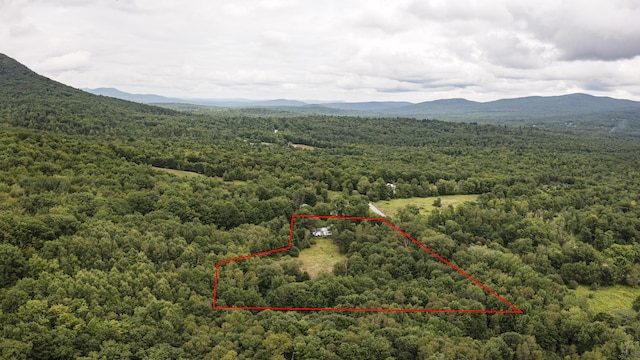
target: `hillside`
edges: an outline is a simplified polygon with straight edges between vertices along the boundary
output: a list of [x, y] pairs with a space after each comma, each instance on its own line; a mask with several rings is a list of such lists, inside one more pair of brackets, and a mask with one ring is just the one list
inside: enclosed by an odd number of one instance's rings
[[[365, 116], [405, 117], [500, 125], [545, 127], [553, 130], [582, 129], [617, 132], [638, 135], [640, 134], [640, 102], [602, 97], [597, 97], [585, 94], [571, 94], [567, 95], [544, 97], [529, 97], [499, 100], [481, 103], [462, 99], [446, 99], [423, 102], [418, 104], [380, 103], [323, 104], [327, 108], [345, 110], [343, 114]], [[321, 108], [317, 108], [317, 113], [329, 113]], [[303, 111], [293, 107], [292, 111]]]
[[207, 99], [187, 98], [183, 99], [166, 97], [152, 94], [132, 94], [113, 88], [102, 88], [90, 89], [81, 89], [95, 95], [101, 95], [124, 100], [147, 104], [187, 104], [203, 106], [240, 108], [241, 107], [294, 107], [307, 105], [307, 103], [299, 101], [283, 99], [267, 100], [227, 99]]
[[98, 88], [94, 89], [81, 89], [95, 95], [99, 95], [125, 100], [135, 102], [148, 104], [155, 103], [183, 103], [185, 100], [174, 98], [170, 98], [157, 95], [149, 94], [132, 94], [125, 92], [119, 90], [114, 88]]
[[472, 102], [464, 100], [442, 100], [427, 102], [396, 109], [384, 111], [392, 115], [432, 118], [443, 120], [461, 121], [496, 124], [523, 125], [536, 125], [555, 129], [578, 128], [637, 133], [640, 129], [640, 102], [593, 96], [584, 94], [572, 94], [563, 96], [543, 97], [530, 97], [500, 100], [483, 103]]
[[[2, 57], [0, 97], [0, 341], [1, 359], [376, 359], [587, 359], [640, 357], [640, 300], [637, 296], [640, 279], [640, 143], [636, 137], [598, 132], [565, 133], [537, 129], [398, 118], [331, 116], [285, 112], [277, 108], [228, 109], [187, 107], [190, 112], [173, 111], [82, 92], [37, 75], [9, 58]], [[219, 304], [290, 307], [305, 304], [373, 309], [441, 309], [449, 312], [433, 314], [325, 311], [245, 311], [212, 309], [214, 281], [218, 262], [257, 253], [250, 261], [225, 262], [220, 268]], [[369, 202], [394, 204], [388, 220], [442, 258], [409, 241], [395, 229], [359, 220], [336, 222], [331, 219], [299, 218], [292, 227], [292, 214], [343, 215], [356, 219], [370, 217]], [[522, 314], [490, 313], [505, 306], [488, 288], [522, 310]], [[333, 244], [322, 244], [310, 231], [331, 226]], [[607, 289], [616, 289], [615, 306], [603, 306]], [[486, 286], [481, 288], [441, 259], [444, 259]], [[292, 238], [291, 252], [270, 252], [285, 245]], [[289, 143], [314, 146], [314, 152], [293, 147]], [[450, 100], [458, 106], [476, 106], [463, 100]]]
[[133, 116], [162, 115], [176, 114], [175, 111], [107, 97], [96, 96], [54, 81], [35, 73], [23, 65], [8, 56], [0, 54], [0, 116], [8, 120], [11, 124], [24, 127], [43, 130], [56, 130], [69, 133], [88, 134], [100, 130], [111, 129], [117, 132], [125, 118], [134, 121]]

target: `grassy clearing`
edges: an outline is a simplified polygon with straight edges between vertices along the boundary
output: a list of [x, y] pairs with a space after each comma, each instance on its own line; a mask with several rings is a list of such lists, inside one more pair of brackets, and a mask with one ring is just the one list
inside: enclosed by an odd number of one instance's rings
[[320, 272], [326, 272], [331, 273], [335, 264], [346, 259], [345, 255], [339, 253], [339, 248], [332, 239], [328, 238], [316, 239], [316, 244], [309, 248], [301, 250], [298, 260], [302, 261], [301, 271], [307, 271], [311, 278], [315, 278]]
[[289, 146], [296, 148], [298, 148], [306, 150], [315, 150], [315, 147], [307, 145], [302, 144], [288, 143]]
[[592, 290], [588, 287], [580, 286], [575, 290], [575, 295], [582, 298], [585, 298], [591, 312], [595, 314], [602, 312], [613, 311], [618, 310], [631, 309], [633, 302], [640, 294], [640, 287], [636, 288], [619, 285], [607, 287], [602, 287], [596, 290]]
[[429, 214], [434, 209], [433, 202], [439, 197], [442, 201], [442, 207], [446, 207], [450, 205], [457, 206], [455, 205], [465, 202], [477, 200], [478, 195], [446, 195], [444, 196], [419, 198], [421, 197], [416, 197], [404, 199], [396, 199], [380, 201], [374, 203], [375, 206], [387, 215], [393, 217], [397, 216], [397, 211], [402, 208], [410, 204], [417, 206], [420, 210], [420, 214], [425, 215]]
[[167, 173], [180, 177], [190, 178], [201, 177], [205, 177], [205, 175], [193, 172], [178, 170], [163, 168], [157, 167], [153, 167], [153, 169]]
[[[171, 169], [156, 167], [151, 167], [156, 170], [174, 175], [178, 177], [191, 178], [197, 178], [206, 177], [206, 175], [201, 174], [193, 172]], [[242, 185], [246, 183], [245, 181], [237, 180], [230, 181], [226, 181], [221, 177], [212, 177], [212, 178], [220, 181], [226, 184], [238, 185]]]

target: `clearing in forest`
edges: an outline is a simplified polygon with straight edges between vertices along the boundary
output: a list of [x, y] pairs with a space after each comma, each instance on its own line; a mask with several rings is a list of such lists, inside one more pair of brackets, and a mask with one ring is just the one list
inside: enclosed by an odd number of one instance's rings
[[178, 177], [192, 178], [201, 177], [205, 177], [205, 175], [194, 172], [179, 170], [165, 168], [157, 167], [153, 167], [153, 169], [174, 175]]
[[[295, 214], [291, 217], [289, 241], [286, 246], [274, 249], [222, 260], [216, 262], [213, 291], [212, 308], [232, 310], [330, 311], [474, 313], [485, 313], [522, 314], [522, 310], [467, 273], [384, 218]], [[282, 252], [282, 256], [291, 250], [293, 242], [310, 241], [309, 233], [324, 238], [325, 246], [331, 246], [328, 239], [335, 236], [335, 244], [343, 251], [349, 249], [350, 259], [342, 262], [345, 266], [317, 280], [305, 278], [298, 268], [289, 266], [290, 262], [280, 262], [283, 258], [269, 259], [267, 255]], [[317, 258], [320, 247], [307, 252], [307, 259]], [[375, 280], [381, 280], [389, 285], [383, 293], [378, 288]], [[324, 257], [324, 266], [335, 260]], [[424, 269], [423, 275], [413, 275], [420, 268]], [[377, 264], [379, 268], [366, 268]], [[376, 248], [384, 251], [375, 252]]]
[[297, 144], [289, 142], [288, 145], [294, 148], [298, 148], [306, 150], [315, 150], [315, 147], [307, 145], [301, 144]]
[[335, 264], [339, 262], [347, 259], [345, 255], [340, 253], [338, 245], [330, 238], [323, 238], [316, 240], [316, 243], [309, 248], [301, 250], [298, 258], [301, 262], [300, 271], [306, 271], [313, 280], [321, 272], [331, 273]]
[[445, 196], [429, 197], [416, 197], [401, 199], [386, 200], [375, 202], [374, 205], [387, 215], [395, 218], [399, 209], [406, 207], [408, 205], [415, 205], [420, 211], [420, 215], [427, 215], [436, 208], [433, 204], [436, 199], [441, 198], [441, 207], [447, 208], [450, 205], [455, 206], [462, 203], [476, 200], [479, 195], [443, 195]]
[[631, 287], [620, 285], [615, 285], [613, 286], [601, 287], [596, 290], [592, 290], [588, 287], [584, 286], [580, 286], [575, 290], [575, 294], [577, 297], [586, 299], [590, 311], [594, 314], [602, 312], [622, 310], [630, 310], [634, 301], [640, 294], [640, 288]]
[[[189, 178], [198, 178], [207, 177], [206, 175], [194, 172], [157, 167], [153, 166], [152, 169], [166, 173], [171, 174], [178, 177]], [[236, 180], [226, 181], [223, 177], [219, 177], [215, 176], [210, 178], [218, 180], [224, 184], [239, 185], [243, 185], [247, 182], [240, 180]]]

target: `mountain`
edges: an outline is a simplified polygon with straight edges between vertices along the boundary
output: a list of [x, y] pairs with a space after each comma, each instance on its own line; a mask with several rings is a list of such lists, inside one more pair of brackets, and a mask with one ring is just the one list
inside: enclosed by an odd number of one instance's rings
[[405, 107], [413, 104], [409, 102], [397, 102], [390, 101], [386, 102], [355, 102], [333, 103], [322, 104], [323, 106], [335, 109], [345, 110], [368, 111], [378, 111], [395, 109]]
[[175, 98], [170, 98], [162, 96], [151, 94], [133, 94], [121, 91], [117, 89], [113, 88], [106, 88], [86, 89], [86, 88], [81, 90], [83, 90], [95, 95], [98, 95], [111, 97], [130, 101], [149, 104], [152, 103], [181, 103], [185, 102], [184, 100]]
[[470, 113], [517, 114], [538, 115], [559, 114], [571, 114], [618, 111], [640, 111], [640, 102], [601, 97], [584, 94], [570, 94], [568, 95], [545, 97], [537, 96], [509, 99], [504, 99], [482, 103], [459, 99], [436, 100], [407, 106], [387, 111], [397, 114], [466, 114]]
[[283, 99], [269, 100], [228, 99], [210, 99], [188, 98], [173, 98], [152, 94], [135, 94], [129, 93], [113, 88], [98, 88], [94, 89], [86, 88], [81, 89], [92, 94], [106, 96], [146, 104], [166, 104], [170, 103], [179, 104], [188, 104], [219, 107], [294, 107], [307, 105], [307, 103], [300, 101]]
[[342, 116], [379, 117], [406, 117], [424, 119], [436, 119], [445, 121], [470, 122], [501, 125], [524, 126], [537, 126], [556, 129], [581, 128], [611, 131], [640, 131], [640, 102], [581, 94], [573, 94], [547, 97], [535, 96], [507, 99], [485, 102], [477, 102], [459, 98], [428, 101], [415, 104], [410, 102], [392, 101], [356, 102], [340, 102], [322, 103], [310, 101], [306, 102], [285, 99], [269, 100], [225, 99], [187, 99], [171, 98], [149, 94], [131, 94], [112, 88], [85, 89], [91, 93], [149, 104], [189, 104], [205, 106], [232, 108], [268, 108], [295, 113]]
[[131, 119], [137, 115], [158, 115], [177, 114], [176, 111], [103, 96], [97, 96], [60, 83], [35, 73], [17, 61], [0, 53], [0, 118], [13, 125], [43, 130], [53, 130], [76, 134], [89, 134], [98, 131], [118, 128], [123, 121], [136, 121]]
[[424, 118], [452, 121], [472, 122], [502, 125], [539, 126], [550, 128], [579, 128], [618, 131], [624, 130], [634, 132], [640, 131], [640, 102], [603, 97], [598, 97], [586, 94], [570, 94], [568, 95], [544, 97], [538, 96], [508, 99], [504, 99], [482, 103], [459, 99], [437, 100], [381, 111], [385, 116]]
[[481, 104], [481, 103], [470, 101], [469, 100], [456, 98], [457, 99], [443, 99], [424, 102], [417, 104], [413, 104], [403, 107], [385, 111], [396, 114], [411, 115], [422, 115], [426, 113], [442, 114], [457, 113], [463, 113], [476, 110]]
[[[534, 126], [552, 129], [585, 129], [640, 134], [640, 102], [581, 94], [573, 94], [547, 97], [535, 96], [483, 102], [476, 102], [463, 99], [443, 99], [415, 104], [408, 102], [335, 102], [331, 103], [305, 102], [285, 99], [269, 100], [223, 99], [188, 99], [172, 98], [149, 94], [132, 94], [111, 88], [87, 89], [83, 91], [64, 85], [37, 74], [15, 60], [0, 54], [0, 115], [10, 107], [24, 115], [20, 121], [31, 121], [33, 126], [46, 127], [49, 120], [68, 112], [75, 114], [71, 118], [91, 118], [99, 122], [108, 113], [136, 112], [166, 114], [172, 110], [146, 106], [139, 104], [189, 104], [205, 106], [237, 108], [267, 108], [292, 113], [343, 116], [378, 117], [398, 117], [517, 126]], [[40, 114], [23, 102], [29, 99], [37, 100], [39, 104], [49, 103], [54, 110]], [[109, 119], [119, 118], [110, 114]]]
[[640, 111], [640, 102], [610, 98], [611, 97], [598, 97], [586, 94], [577, 93], [568, 95], [545, 97], [529, 97], [499, 100], [483, 104], [485, 108], [494, 111], [503, 111], [536, 112], [571, 114], [600, 113], [614, 111]]

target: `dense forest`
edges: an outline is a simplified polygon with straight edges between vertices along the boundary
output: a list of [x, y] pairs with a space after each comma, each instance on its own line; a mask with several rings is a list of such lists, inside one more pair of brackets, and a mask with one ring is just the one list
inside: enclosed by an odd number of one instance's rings
[[[92, 95], [43, 78], [6, 56], [0, 55], [0, 319], [0, 357], [10, 359], [535, 359], [640, 359], [640, 297], [630, 306], [600, 311], [578, 291], [586, 289], [595, 293], [616, 287], [634, 290], [640, 286], [640, 139], [620, 134], [575, 131], [561, 133], [536, 129], [395, 118], [391, 119], [268, 113], [258, 109], [238, 110], [186, 108], [178, 111]], [[477, 200], [439, 208], [426, 215], [410, 204], [389, 220], [523, 310], [522, 314], [449, 313], [429, 314], [316, 311], [250, 311], [212, 309], [213, 279], [217, 261], [284, 246], [288, 241], [292, 214], [371, 216], [368, 203], [393, 198], [419, 198], [458, 194], [477, 194]], [[227, 304], [263, 304], [272, 305], [436, 307], [446, 309], [504, 309], [504, 304], [381, 224], [364, 222], [336, 223], [309, 219], [295, 228], [295, 249], [227, 266], [219, 300]], [[334, 225], [341, 260], [332, 270], [311, 278], [295, 257], [318, 242], [308, 234], [314, 227]]]

